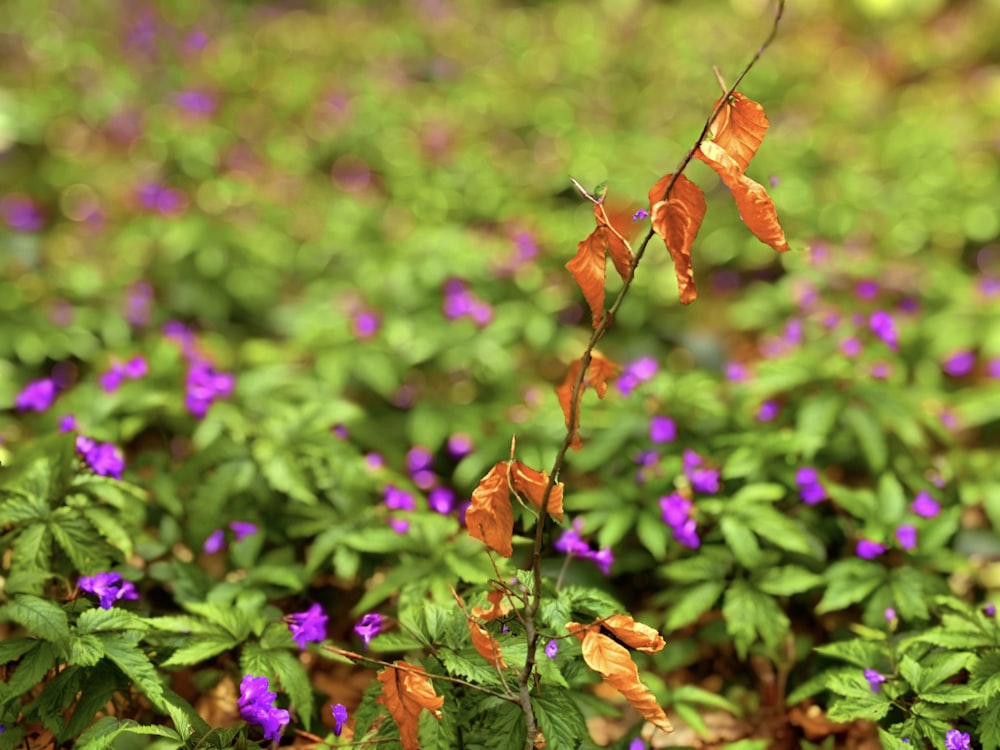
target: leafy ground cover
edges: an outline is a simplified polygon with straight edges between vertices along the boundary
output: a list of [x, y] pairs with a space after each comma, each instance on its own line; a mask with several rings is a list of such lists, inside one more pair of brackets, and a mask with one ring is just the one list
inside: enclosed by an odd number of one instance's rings
[[[9, 0], [0, 9], [0, 615], [0, 747], [539, 747], [999, 747], [1000, 635], [997, 628], [1000, 386], [1000, 62], [990, 30], [1000, 22], [997, 3], [791, 1], [774, 39], [733, 96], [718, 95], [735, 78], [773, 28], [774, 4], [677, 2], [160, 3]], [[745, 124], [758, 102], [771, 126]]]

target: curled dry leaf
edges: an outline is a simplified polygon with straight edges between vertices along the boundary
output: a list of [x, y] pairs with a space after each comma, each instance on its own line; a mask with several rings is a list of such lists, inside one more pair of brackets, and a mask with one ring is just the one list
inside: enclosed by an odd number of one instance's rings
[[[567, 428], [571, 434], [571, 447], [576, 450], [583, 446], [578, 434], [579, 422], [579, 402], [576, 409], [572, 410], [572, 402], [573, 388], [581, 372], [582, 358], [571, 363], [562, 383], [555, 389], [563, 412]], [[594, 351], [580, 390], [580, 400], [584, 390], [589, 386], [593, 387], [601, 399], [606, 394], [609, 380], [615, 378], [620, 371], [620, 367], [611, 360]]]
[[491, 605], [489, 609], [485, 609], [477, 607], [473, 607], [471, 611], [472, 616], [487, 621], [491, 621], [506, 615], [510, 610], [510, 606], [504, 599], [504, 593], [499, 590], [493, 590], [488, 595], [488, 600]]
[[583, 659], [589, 668], [599, 673], [606, 682], [616, 688], [629, 702], [638, 713], [663, 731], [670, 732], [673, 728], [665, 713], [647, 687], [640, 682], [637, 668], [626, 648], [600, 632], [600, 627], [596, 625], [586, 626], [573, 622], [566, 624], [567, 629], [581, 641]]
[[[541, 512], [545, 491], [549, 481], [549, 475], [545, 472], [535, 470], [514, 459], [510, 464], [510, 482], [515, 492], [529, 501], [537, 511]], [[557, 521], [563, 521], [563, 494], [564, 486], [562, 482], [554, 484], [549, 494], [546, 511]]]
[[594, 329], [598, 326], [603, 312], [605, 294], [606, 258], [610, 254], [616, 270], [624, 280], [627, 276], [632, 259], [632, 252], [625, 240], [610, 224], [602, 204], [596, 202], [594, 209], [597, 226], [587, 238], [578, 244], [576, 255], [566, 265], [581, 289], [591, 311]]
[[470, 618], [467, 620], [472, 642], [477, 652], [495, 666], [498, 670], [505, 669], [507, 666], [503, 659], [499, 646], [494, 638], [487, 630]]
[[665, 642], [661, 635], [654, 629], [644, 624], [636, 622], [633, 618], [625, 615], [616, 614], [601, 620], [601, 627], [613, 634], [617, 639], [632, 648], [648, 653], [656, 653], [664, 648]]
[[[769, 127], [769, 123], [762, 105], [749, 99], [739, 92], [733, 92], [711, 124], [709, 130], [709, 139], [729, 154], [736, 163], [740, 172], [745, 172], [750, 162], [760, 145]], [[713, 110], [723, 101], [721, 97], [713, 106]]]
[[663, 196], [673, 175], [669, 174], [660, 179], [649, 191], [651, 223], [653, 229], [664, 241], [673, 262], [681, 303], [690, 304], [697, 296], [697, 289], [694, 280], [691, 259], [691, 249], [706, 212], [706, 203], [703, 191], [683, 175], [679, 176], [671, 189], [669, 198], [664, 201]]
[[716, 143], [706, 141], [701, 144], [695, 154], [697, 158], [709, 165], [722, 179], [732, 193], [744, 223], [761, 241], [780, 252], [789, 250], [783, 231], [778, 221], [774, 204], [762, 186], [744, 175], [736, 161]]
[[509, 494], [508, 461], [501, 461], [496, 464], [480, 482], [472, 494], [471, 504], [466, 514], [466, 524], [470, 534], [504, 557], [510, 557], [512, 552], [513, 514]]
[[401, 745], [406, 750], [419, 750], [418, 723], [421, 710], [425, 709], [431, 711], [435, 718], [440, 720], [442, 716], [440, 709], [444, 702], [444, 697], [436, 695], [431, 681], [424, 670], [415, 665], [400, 661], [395, 664], [402, 668], [388, 667], [381, 672], [377, 678], [382, 685], [382, 692], [375, 701], [386, 707], [399, 728]]

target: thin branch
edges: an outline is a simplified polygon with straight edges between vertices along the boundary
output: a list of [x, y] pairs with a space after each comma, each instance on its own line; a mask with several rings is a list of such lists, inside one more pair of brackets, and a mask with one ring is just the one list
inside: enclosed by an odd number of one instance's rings
[[[534, 620], [541, 603], [542, 578], [540, 565], [549, 499], [573, 442], [578, 423], [581, 395], [595, 348], [610, 328], [615, 317], [631, 287], [638, 266], [655, 232], [650, 229], [635, 253], [619, 293], [594, 330], [580, 359], [581, 366], [572, 388], [567, 418], [567, 434], [554, 460], [543, 495], [533, 545], [533, 574], [534, 590], [530, 601], [525, 609], [525, 630], [527, 653], [524, 668], [519, 672], [520, 701], [526, 720], [527, 735], [524, 749], [531, 750], [534, 744], [537, 728], [530, 700], [529, 682], [536, 664], [535, 654], [539, 635], [534, 626]], [[741, 83], [776, 37], [785, 6], [785, 0], [778, 0], [775, 15], [768, 35], [733, 83], [728, 89], [706, 121], [694, 144], [679, 164], [664, 191], [663, 200], [667, 200], [674, 185], [693, 158], [695, 153], [708, 134], [713, 122]], [[591, 201], [595, 200], [576, 180], [572, 180], [575, 187]]]

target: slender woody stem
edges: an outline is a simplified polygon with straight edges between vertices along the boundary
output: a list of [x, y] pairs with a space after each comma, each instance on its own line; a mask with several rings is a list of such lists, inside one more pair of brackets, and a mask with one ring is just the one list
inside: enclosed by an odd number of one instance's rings
[[[607, 309], [592, 334], [580, 359], [581, 366], [572, 388], [567, 418], [567, 434], [554, 460], [542, 498], [534, 540], [532, 561], [533, 593], [525, 609], [524, 620], [527, 652], [525, 664], [518, 677], [520, 702], [526, 721], [527, 735], [523, 750], [532, 750], [538, 730], [530, 700], [530, 681], [536, 664], [535, 655], [539, 634], [533, 625], [541, 602], [542, 578], [540, 565], [549, 499], [563, 466], [578, 426], [578, 419], [583, 386], [596, 346], [606, 334], [631, 287], [638, 266], [655, 232], [650, 228], [636, 251], [620, 290], [612, 305]], [[694, 144], [679, 164], [664, 191], [663, 200], [667, 200], [674, 185], [693, 158], [695, 153], [708, 134], [712, 124], [735, 91], [776, 37], [785, 6], [785, 0], [778, 0], [776, 11], [769, 34], [719, 102], [705, 123]]]

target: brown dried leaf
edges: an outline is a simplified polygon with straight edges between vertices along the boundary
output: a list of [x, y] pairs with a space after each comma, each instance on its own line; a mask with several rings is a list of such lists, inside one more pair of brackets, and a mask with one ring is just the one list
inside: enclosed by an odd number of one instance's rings
[[602, 204], [595, 204], [594, 211], [597, 226], [587, 238], [579, 243], [576, 255], [566, 265], [581, 289], [591, 311], [594, 329], [598, 326], [604, 310], [606, 271], [606, 257], [610, 254], [616, 270], [623, 279], [627, 276], [632, 259], [632, 253], [628, 245], [609, 223]]
[[468, 625], [472, 642], [477, 652], [491, 663], [498, 669], [505, 669], [507, 666], [503, 659], [499, 646], [496, 641], [488, 631], [472, 619], [467, 619]]
[[378, 674], [377, 680], [383, 685], [382, 692], [376, 699], [378, 703], [385, 705], [400, 731], [400, 741], [404, 750], [420, 750], [418, 735], [418, 721], [421, 710], [426, 709], [432, 712], [437, 720], [443, 718], [440, 709], [444, 702], [444, 697], [436, 695], [431, 681], [420, 667], [400, 660], [397, 665], [403, 668], [388, 667]]
[[494, 590], [489, 593], [487, 598], [491, 605], [489, 609], [484, 609], [477, 607], [471, 608], [471, 615], [482, 620], [491, 621], [506, 615], [510, 610], [510, 606], [505, 600], [503, 591], [498, 590]]
[[[571, 363], [562, 383], [556, 388], [556, 393], [563, 411], [566, 425], [572, 436], [571, 447], [577, 451], [583, 444], [578, 435], [579, 421], [579, 403], [575, 414], [571, 415], [572, 396], [573, 388], [582, 367], [582, 358]], [[599, 397], [603, 398], [606, 393], [608, 379], [615, 377], [620, 370], [618, 365], [597, 352], [593, 352], [586, 376], [583, 381], [580, 393], [580, 401], [588, 385], [593, 386]]]
[[778, 221], [774, 205], [763, 186], [747, 177], [742, 173], [736, 160], [714, 142], [703, 142], [694, 155], [710, 166], [722, 179], [732, 193], [744, 223], [762, 242], [769, 245], [779, 253], [789, 250], [783, 231]]
[[[534, 470], [515, 460], [510, 463], [510, 480], [514, 491], [531, 502], [537, 511], [541, 512], [544, 495], [550, 477], [546, 472]], [[563, 496], [564, 484], [560, 482], [553, 485], [547, 504], [547, 512], [557, 521], [563, 521]]]
[[668, 201], [663, 199], [663, 195], [673, 175], [668, 173], [649, 190], [651, 221], [652, 229], [663, 239], [673, 262], [681, 303], [690, 304], [697, 296], [697, 289], [694, 281], [691, 260], [691, 249], [705, 215], [707, 207], [703, 191], [681, 174], [672, 187]]
[[507, 474], [508, 462], [502, 461], [496, 464], [480, 482], [472, 494], [471, 503], [466, 515], [466, 524], [470, 535], [482, 541], [488, 546], [504, 557], [511, 557], [512, 551], [513, 513], [509, 496], [510, 491]]
[[616, 614], [601, 620], [601, 626], [610, 632], [620, 641], [632, 648], [648, 653], [655, 653], [663, 649], [666, 642], [656, 630], [625, 615]]
[[[737, 164], [740, 172], [744, 173], [759, 147], [767, 131], [769, 124], [763, 106], [735, 91], [710, 125], [709, 139], [729, 154]], [[721, 98], [715, 102], [713, 108], [719, 106]]]
[[600, 674], [605, 681], [615, 687], [641, 715], [663, 731], [670, 732], [673, 728], [666, 715], [651, 692], [639, 680], [638, 670], [627, 649], [599, 631], [598, 626], [585, 626], [571, 622], [565, 627], [582, 642], [582, 655], [587, 666]]

